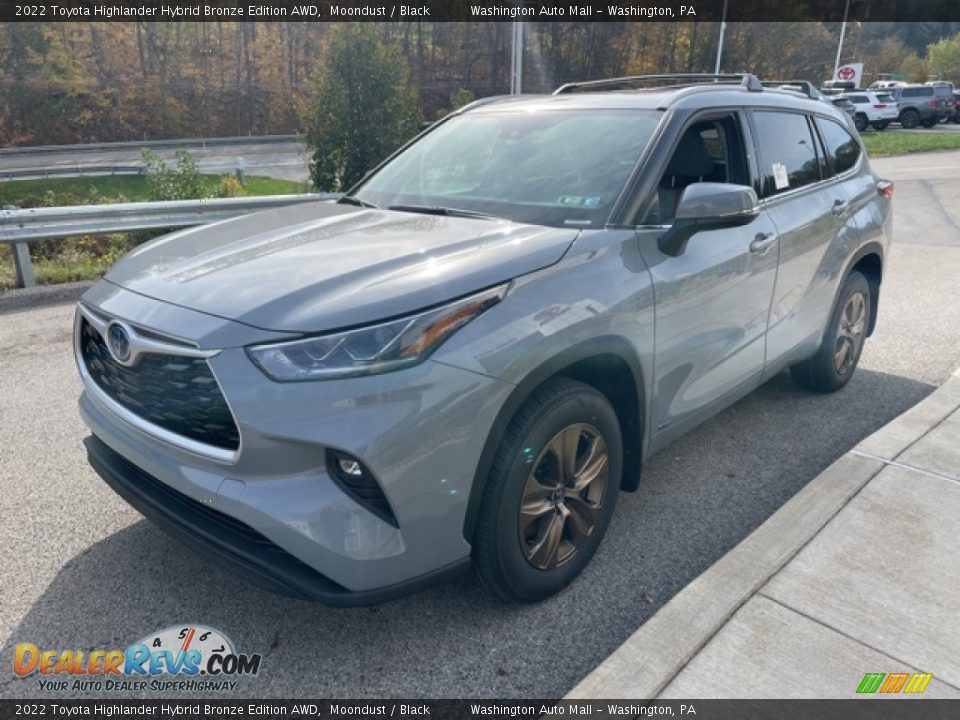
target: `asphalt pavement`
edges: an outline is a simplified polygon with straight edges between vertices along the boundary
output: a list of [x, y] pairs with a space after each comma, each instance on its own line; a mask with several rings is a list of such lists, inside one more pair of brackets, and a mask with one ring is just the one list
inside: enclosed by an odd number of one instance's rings
[[[221, 571], [153, 527], [114, 495], [87, 466], [80, 442], [85, 433], [74, 406], [80, 388], [70, 352], [71, 306], [60, 305], [0, 315], [0, 543], [7, 548], [0, 570], [0, 658], [9, 663], [15, 643], [32, 642], [52, 649], [122, 647], [154, 630], [192, 621], [224, 631], [241, 652], [264, 654], [260, 675], [240, 681], [236, 695], [286, 697], [559, 697], [564, 695], [685, 585], [709, 567], [848, 449], [926, 396], [960, 365], [960, 310], [957, 275], [960, 264], [960, 152], [877, 160], [874, 168], [896, 182], [895, 242], [884, 282], [878, 328], [867, 344], [856, 376], [842, 392], [824, 397], [798, 389], [784, 373], [649, 461], [640, 492], [622, 495], [605, 543], [582, 577], [560, 596], [531, 607], [494, 602], [470, 576], [380, 607], [344, 611], [273, 596]], [[0, 672], [0, 697], [41, 696], [34, 679], [20, 680]]]

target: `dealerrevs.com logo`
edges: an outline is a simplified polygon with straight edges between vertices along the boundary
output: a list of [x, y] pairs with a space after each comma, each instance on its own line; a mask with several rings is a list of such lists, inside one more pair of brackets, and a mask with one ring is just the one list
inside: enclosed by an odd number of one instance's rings
[[199, 625], [172, 626], [149, 635], [123, 649], [67, 650], [47, 649], [30, 642], [17, 644], [14, 651], [13, 668], [15, 675], [21, 677], [36, 676], [39, 690], [54, 691], [142, 692], [146, 690], [170, 691], [229, 692], [237, 688], [237, 677], [256, 675], [260, 670], [261, 654], [239, 654], [230, 639], [217, 630]]

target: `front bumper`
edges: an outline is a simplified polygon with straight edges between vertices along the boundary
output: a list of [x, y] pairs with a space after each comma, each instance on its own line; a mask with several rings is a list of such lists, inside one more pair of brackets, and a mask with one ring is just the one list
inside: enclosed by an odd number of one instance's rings
[[[482, 447], [512, 386], [484, 375], [431, 361], [398, 372], [341, 381], [276, 384], [251, 363], [241, 344], [255, 329], [146, 298], [103, 283], [94, 287], [83, 300], [98, 312], [165, 334], [192, 340], [201, 348], [219, 347], [222, 351], [208, 361], [240, 429], [240, 449], [230, 461], [205, 455], [167, 441], [117, 413], [82, 371], [85, 388], [79, 402], [81, 415], [104, 451], [91, 454], [91, 463], [112, 487], [142, 512], [191, 542], [222, 560], [276, 589], [338, 605], [376, 602], [443, 577], [464, 565], [471, 552], [462, 530]], [[348, 495], [328, 473], [327, 450], [347, 453], [360, 459], [374, 474], [395, 515], [397, 526], [390, 524]], [[193, 516], [198, 506], [245, 527], [285, 554], [279, 570], [271, 571], [263, 556], [251, 555], [246, 544], [210, 538], [209, 523]], [[135, 493], [142, 480], [163, 492], [147, 498]], [[176, 521], [182, 512], [192, 519]]]
[[174, 537], [186, 543], [222, 566], [256, 585], [277, 593], [303, 599], [316, 600], [332, 606], [365, 606], [385, 602], [457, 576], [469, 568], [470, 560], [466, 558], [424, 575], [385, 587], [363, 591], [351, 591], [339, 585], [291, 555], [249, 526], [209, 506], [179, 493], [126, 460], [94, 436], [84, 439], [90, 465], [112, 489], [142, 514]]

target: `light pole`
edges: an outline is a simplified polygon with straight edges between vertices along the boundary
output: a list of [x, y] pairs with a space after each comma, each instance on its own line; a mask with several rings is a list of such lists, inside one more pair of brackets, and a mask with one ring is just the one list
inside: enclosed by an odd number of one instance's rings
[[524, 30], [522, 21], [513, 22], [512, 34], [511, 72], [510, 91], [510, 95], [518, 95], [522, 93], [523, 57]]
[[833, 78], [836, 78], [840, 62], [845, 34], [851, 1], [852, 0], [846, 0], [844, 16], [842, 24], [837, 53], [834, 67]]
[[719, 40], [715, 66], [715, 74], [719, 75], [726, 27], [727, 0], [724, 1], [722, 12]]

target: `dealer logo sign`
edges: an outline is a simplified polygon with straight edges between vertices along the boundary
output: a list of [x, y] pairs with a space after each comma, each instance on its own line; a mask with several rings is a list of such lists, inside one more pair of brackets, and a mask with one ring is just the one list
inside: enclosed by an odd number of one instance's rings
[[15, 676], [23, 678], [35, 677], [40, 690], [53, 691], [142, 692], [147, 690], [164, 691], [232, 692], [237, 687], [239, 678], [258, 675], [262, 658], [260, 654], [240, 654], [230, 639], [219, 630], [196, 624], [169, 627], [147, 636], [123, 649], [69, 650], [48, 649], [31, 642], [18, 643], [14, 649], [13, 668]]

